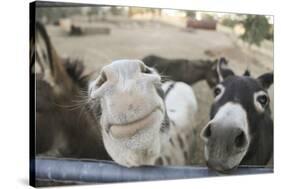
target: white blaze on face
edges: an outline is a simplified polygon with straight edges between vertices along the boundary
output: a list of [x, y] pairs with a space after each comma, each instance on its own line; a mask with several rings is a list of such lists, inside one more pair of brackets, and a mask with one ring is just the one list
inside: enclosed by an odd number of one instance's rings
[[[234, 127], [241, 129], [244, 133], [245, 134], [247, 143], [245, 148], [241, 152], [236, 155], [232, 157], [229, 157], [228, 160], [227, 164], [232, 164], [227, 166], [231, 167], [235, 167], [234, 166], [238, 165], [245, 155], [248, 149], [250, 138], [249, 131], [248, 127], [247, 114], [243, 107], [239, 104], [231, 102], [228, 102], [220, 108], [213, 119], [209, 122], [207, 128], [210, 124], [213, 129], [219, 129], [225, 127]], [[204, 152], [205, 158], [208, 162], [209, 156], [209, 150], [207, 145], [205, 145]], [[201, 134], [201, 136], [205, 142], [208, 142], [208, 138], [204, 137], [204, 134]], [[206, 128], [204, 128], [202, 132], [203, 133]], [[218, 148], [221, 146], [217, 146]]]
[[248, 132], [247, 114], [243, 107], [239, 104], [238, 103], [228, 102], [219, 109], [215, 116], [211, 121], [213, 123], [217, 122], [221, 122], [224, 124], [218, 124], [221, 126], [226, 127], [230, 125], [238, 127], [243, 130], [246, 134], [247, 136]]

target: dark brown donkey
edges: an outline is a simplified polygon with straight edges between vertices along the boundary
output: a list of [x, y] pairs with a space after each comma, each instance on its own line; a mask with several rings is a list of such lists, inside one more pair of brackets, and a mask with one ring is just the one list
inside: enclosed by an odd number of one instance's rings
[[160, 74], [162, 74], [172, 80], [177, 81], [182, 81], [190, 85], [191, 85], [201, 80], [206, 80], [210, 88], [213, 88], [219, 81], [218, 75], [216, 70], [218, 65], [218, 62], [222, 62], [224, 67], [220, 69], [224, 70], [225, 77], [228, 75], [233, 75], [233, 72], [228, 68], [226, 66], [228, 62], [225, 58], [222, 58], [214, 60], [204, 60], [198, 59], [200, 60], [177, 59], [169, 59], [161, 57], [154, 55], [149, 55], [145, 57], [144, 56], [143, 61], [147, 66], [155, 68]]
[[43, 25], [36, 23], [35, 41], [34, 48], [34, 54], [35, 58], [30, 59], [35, 61], [35, 65], [33, 68], [36, 78], [36, 155], [45, 155], [59, 157], [92, 158], [97, 159], [110, 159], [103, 146], [102, 141], [96, 120], [84, 110], [84, 105], [85, 101], [83, 97], [83, 91], [87, 89], [88, 76], [83, 76], [84, 67], [82, 63], [78, 61], [72, 61], [69, 59], [63, 59], [59, 57], [52, 45], [49, 37]]

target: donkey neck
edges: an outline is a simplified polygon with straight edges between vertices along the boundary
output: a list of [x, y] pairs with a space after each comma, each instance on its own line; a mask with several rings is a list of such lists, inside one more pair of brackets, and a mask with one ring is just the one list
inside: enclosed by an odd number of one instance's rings
[[200, 60], [200, 61], [184, 63], [182, 67], [183, 69], [182, 68], [183, 75], [182, 73], [183, 78], [183, 82], [184, 81], [189, 84], [193, 84], [201, 80], [206, 79], [206, 74], [207, 72], [210, 68], [209, 64], [207, 64], [204, 60], [204, 62]]
[[269, 117], [264, 117], [263, 119], [257, 122], [254, 126], [254, 127], [258, 128], [258, 131], [253, 134], [251, 143], [249, 147], [249, 150], [244, 158], [241, 163], [243, 165], [266, 165], [271, 158], [272, 158], [273, 150], [273, 122], [271, 118]]

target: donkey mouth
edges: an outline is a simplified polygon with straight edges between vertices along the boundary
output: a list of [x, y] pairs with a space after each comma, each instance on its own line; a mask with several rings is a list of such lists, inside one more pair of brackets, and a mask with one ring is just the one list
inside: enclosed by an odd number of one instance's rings
[[206, 162], [206, 163], [208, 167], [209, 168], [216, 171], [221, 174], [230, 174], [234, 171], [236, 170], [239, 165], [236, 165], [232, 167], [225, 167], [221, 165], [215, 165], [211, 164], [208, 162]]
[[133, 136], [139, 131], [143, 129], [147, 128], [151, 126], [158, 121], [162, 113], [161, 109], [158, 107], [145, 116], [132, 122], [127, 123], [123, 124], [114, 124], [110, 126], [110, 131], [111, 135], [115, 138], [128, 138]]
[[217, 172], [221, 174], [230, 174], [234, 172], [238, 167], [238, 165], [231, 168], [223, 169], [216, 169]]

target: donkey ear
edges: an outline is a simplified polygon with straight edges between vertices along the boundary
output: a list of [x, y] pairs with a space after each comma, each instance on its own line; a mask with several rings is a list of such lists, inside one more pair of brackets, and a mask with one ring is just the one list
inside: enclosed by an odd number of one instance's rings
[[51, 87], [55, 87], [57, 89], [61, 89], [61, 91], [65, 89], [69, 89], [70, 87], [70, 79], [67, 74], [61, 59], [60, 58], [57, 54], [51, 43], [51, 41], [45, 28], [40, 22], [36, 22], [35, 39], [35, 73], [37, 69], [39, 73], [41, 73], [42, 79], [49, 83]]
[[250, 71], [247, 69], [246, 69], [243, 75], [244, 76], [251, 76]]
[[218, 61], [217, 65], [216, 66], [216, 70], [218, 77], [219, 82], [221, 82], [226, 78], [230, 76], [231, 76], [235, 75], [233, 71], [229, 68], [227, 67], [228, 61], [223, 57], [221, 57]]
[[53, 56], [51, 48], [51, 43], [49, 37], [45, 28], [40, 22], [36, 22], [35, 41], [35, 60], [36, 66], [38, 66], [37, 70], [43, 73], [43, 75], [47, 74], [48, 73], [53, 73], [53, 60], [52, 56]]
[[266, 73], [262, 75], [257, 78], [258, 80], [262, 85], [265, 89], [268, 89], [271, 85], [273, 82], [273, 73]]

